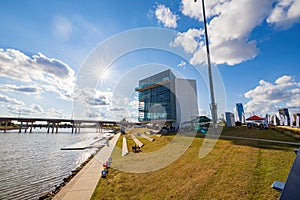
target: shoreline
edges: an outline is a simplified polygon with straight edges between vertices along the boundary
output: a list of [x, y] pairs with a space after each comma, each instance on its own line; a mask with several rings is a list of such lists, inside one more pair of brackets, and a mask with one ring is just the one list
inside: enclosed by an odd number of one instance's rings
[[[58, 185], [54, 185], [54, 189], [51, 190], [39, 196], [39, 200], [49, 199], [53, 199], [57, 193], [58, 194], [72, 179], [73, 181], [73, 178], [87, 166], [90, 162], [101, 150], [104, 146], [101, 147], [96, 149], [95, 152], [90, 155], [86, 160], [76, 167], [70, 171], [69, 175], [68, 175], [62, 179], [62, 183], [61, 183]], [[117, 133], [114, 133], [114, 137], [116, 134]]]
[[55, 195], [59, 193], [63, 188], [66, 184], [67, 184], [83, 169], [95, 156], [102, 148], [98, 148], [95, 153], [94, 153], [87, 158], [87, 159], [74, 169], [70, 171], [69, 175], [63, 178], [61, 183], [58, 185], [54, 185], [54, 189], [51, 190], [39, 196], [41, 197], [37, 198], [40, 200], [49, 199], [53, 199]]
[[66, 184], [62, 187], [58, 193], [56, 193], [52, 199], [60, 199], [58, 200], [65, 199], [90, 199], [101, 177], [101, 173], [103, 169], [103, 164], [109, 159], [119, 137], [121, 133], [117, 132], [112, 139], [109, 140], [109, 145], [105, 146], [99, 150], [89, 162]]
[[[7, 130], [19, 130], [19, 127], [7, 126], [8, 127], [0, 126], [0, 130], [4, 130], [2, 131]], [[23, 128], [22, 127], [22, 129], [23, 129]]]

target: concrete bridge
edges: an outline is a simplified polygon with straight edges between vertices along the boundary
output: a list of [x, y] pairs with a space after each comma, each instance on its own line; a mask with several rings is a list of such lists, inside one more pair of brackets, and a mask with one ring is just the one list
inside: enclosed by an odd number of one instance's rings
[[9, 122], [15, 121], [20, 123], [19, 126], [19, 133], [21, 133], [23, 127], [25, 126], [24, 131], [26, 133], [28, 128], [30, 133], [32, 132], [32, 128], [36, 125], [33, 124], [36, 122], [46, 122], [46, 124], [42, 126], [47, 128], [47, 133], [49, 133], [51, 129], [52, 134], [53, 132], [57, 133], [60, 125], [62, 123], [69, 123], [71, 127], [71, 132], [74, 133], [80, 132], [81, 124], [85, 123], [86, 124], [96, 124], [96, 132], [100, 132], [104, 125], [116, 125], [117, 123], [116, 121], [112, 121], [94, 120], [79, 120], [69, 119], [41, 118], [30, 118], [4, 117], [0, 117], [0, 123], [4, 123], [4, 127], [3, 129], [5, 133], [8, 130], [8, 126]]

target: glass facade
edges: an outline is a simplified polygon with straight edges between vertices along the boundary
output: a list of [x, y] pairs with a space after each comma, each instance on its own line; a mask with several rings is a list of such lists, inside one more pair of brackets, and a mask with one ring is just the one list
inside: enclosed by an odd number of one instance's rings
[[170, 87], [172, 81], [175, 77], [171, 70], [167, 70], [155, 75], [139, 81], [139, 87], [135, 90], [139, 92], [138, 99], [139, 97], [139, 121], [141, 122], [145, 121], [158, 120], [176, 120], [176, 103], [175, 94], [171, 91]]
[[244, 109], [243, 108], [243, 104], [241, 103], [236, 103], [236, 108], [238, 115], [238, 121], [244, 123], [245, 123], [243, 119]]
[[173, 73], [172, 74], [171, 70], [167, 70], [165, 71], [164, 71], [160, 73], [147, 78], [140, 81], [139, 82], [139, 89], [151, 86], [152, 85], [164, 82], [165, 81], [169, 81], [175, 79], [175, 77]]

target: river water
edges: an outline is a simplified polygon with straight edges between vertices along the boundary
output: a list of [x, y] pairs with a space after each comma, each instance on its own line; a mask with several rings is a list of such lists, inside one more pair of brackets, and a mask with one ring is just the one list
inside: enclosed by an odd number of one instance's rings
[[40, 195], [53, 189], [62, 182], [63, 178], [70, 174], [71, 171], [87, 159], [96, 149], [82, 150], [72, 150], [66, 151], [60, 150], [60, 148], [94, 137], [101, 135], [101, 133], [95, 133], [95, 129], [81, 129], [81, 133], [72, 134], [69, 128], [60, 130], [66, 132], [54, 133], [46, 133], [46, 130], [40, 129], [34, 129], [32, 133], [17, 133], [17, 131], [13, 131], [5, 133], [0, 132], [0, 200], [5, 199], [37, 199]]

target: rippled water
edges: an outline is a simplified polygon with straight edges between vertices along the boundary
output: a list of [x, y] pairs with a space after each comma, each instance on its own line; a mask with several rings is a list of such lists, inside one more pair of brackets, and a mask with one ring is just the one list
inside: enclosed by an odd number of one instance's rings
[[46, 133], [44, 129], [33, 130], [33, 133], [26, 133], [8, 132], [6, 133], [0, 132], [0, 199], [36, 199], [42, 194], [55, 188], [55, 185], [59, 185], [64, 177], [70, 174], [70, 171], [87, 159], [95, 149], [92, 149], [80, 151], [62, 151], [61, 148], [98, 135], [100, 134], [86, 129], [79, 133], [72, 135], [68, 129], [66, 133]]

